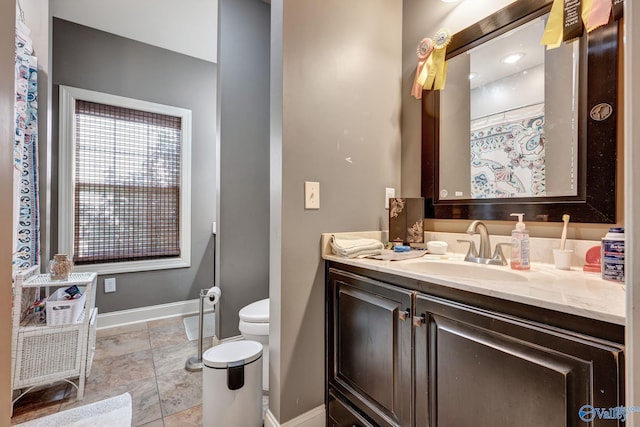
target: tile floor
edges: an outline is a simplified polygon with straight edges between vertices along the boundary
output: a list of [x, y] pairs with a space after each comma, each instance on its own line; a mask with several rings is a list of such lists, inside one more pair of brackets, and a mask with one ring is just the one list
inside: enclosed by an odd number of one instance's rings
[[[182, 316], [127, 326], [101, 330], [97, 331], [96, 350], [92, 368], [86, 383], [84, 401], [76, 401], [76, 388], [64, 382], [29, 393], [16, 402], [12, 419], [12, 425], [74, 407], [80, 406], [127, 392], [131, 393], [133, 414], [132, 426], [166, 427], [175, 426], [202, 426], [202, 372], [188, 372], [183, 367], [188, 358], [197, 354], [197, 341], [188, 341]], [[206, 338], [203, 344], [205, 350], [213, 345], [215, 338]], [[268, 397], [264, 398], [263, 407], [268, 406]]]

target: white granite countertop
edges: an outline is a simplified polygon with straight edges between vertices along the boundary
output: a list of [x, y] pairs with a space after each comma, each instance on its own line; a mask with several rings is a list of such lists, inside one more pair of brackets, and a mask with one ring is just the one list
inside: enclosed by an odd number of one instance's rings
[[[332, 254], [328, 245], [329, 234], [323, 234], [323, 259], [380, 272], [428, 282], [456, 289], [576, 315], [621, 325], [625, 325], [625, 287], [623, 283], [602, 280], [599, 274], [583, 272], [581, 267], [572, 267], [570, 271], [558, 270], [551, 264], [532, 262], [530, 271], [511, 270], [508, 266], [479, 265], [463, 261], [464, 255], [460, 253], [449, 253], [441, 257], [428, 256], [398, 261], [378, 260], [362, 258], [344, 258]], [[356, 233], [360, 236], [376, 238], [374, 233]]]

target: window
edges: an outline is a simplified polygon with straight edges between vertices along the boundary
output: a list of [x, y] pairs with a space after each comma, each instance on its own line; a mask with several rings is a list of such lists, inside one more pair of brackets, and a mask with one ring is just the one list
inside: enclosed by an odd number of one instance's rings
[[186, 267], [190, 266], [190, 138], [191, 112], [188, 110], [64, 86], [60, 86], [59, 237], [59, 252], [71, 254], [77, 268], [107, 273]]

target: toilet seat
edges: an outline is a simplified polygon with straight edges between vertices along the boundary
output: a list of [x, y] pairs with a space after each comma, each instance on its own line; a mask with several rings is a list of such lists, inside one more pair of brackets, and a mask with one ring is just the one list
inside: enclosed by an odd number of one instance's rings
[[247, 323], [269, 323], [269, 298], [261, 300], [252, 303], [242, 308], [239, 312], [240, 321]]
[[269, 323], [267, 322], [256, 323], [246, 322], [241, 320], [239, 323], [239, 330], [244, 334], [263, 336], [269, 336]]

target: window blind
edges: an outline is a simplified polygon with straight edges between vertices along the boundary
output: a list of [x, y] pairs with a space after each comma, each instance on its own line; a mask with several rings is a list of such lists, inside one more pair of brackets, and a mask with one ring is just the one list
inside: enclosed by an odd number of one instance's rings
[[76, 100], [75, 117], [74, 238], [74, 263], [79, 264], [107, 263], [176, 257], [180, 255], [180, 171], [181, 118], [177, 117], [86, 101]]

